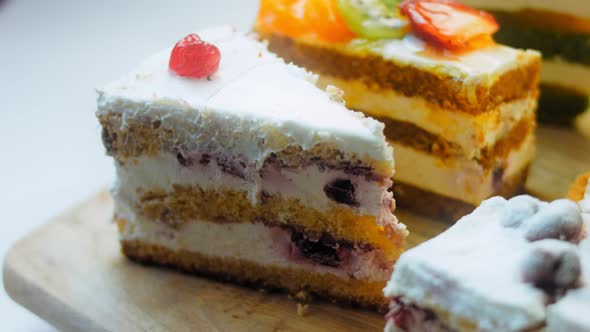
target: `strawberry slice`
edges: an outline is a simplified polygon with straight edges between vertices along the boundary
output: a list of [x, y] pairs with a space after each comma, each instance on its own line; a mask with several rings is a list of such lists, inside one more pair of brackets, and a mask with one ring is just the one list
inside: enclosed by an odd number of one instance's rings
[[491, 36], [500, 28], [493, 16], [486, 12], [472, 8], [452, 0], [406, 0], [399, 5], [399, 9], [410, 21], [410, 25], [413, 32], [420, 37], [433, 45], [437, 47], [454, 51], [462, 50], [477, 45], [483, 41], [491, 41]]

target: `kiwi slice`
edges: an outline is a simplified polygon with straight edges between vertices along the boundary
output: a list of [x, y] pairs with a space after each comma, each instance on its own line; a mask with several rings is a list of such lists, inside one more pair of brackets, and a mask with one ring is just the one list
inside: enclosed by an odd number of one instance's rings
[[408, 30], [408, 23], [406, 19], [401, 16], [397, 8], [398, 0], [338, 0], [338, 7], [339, 11], [351, 30], [360, 36], [369, 39], [402, 38]]

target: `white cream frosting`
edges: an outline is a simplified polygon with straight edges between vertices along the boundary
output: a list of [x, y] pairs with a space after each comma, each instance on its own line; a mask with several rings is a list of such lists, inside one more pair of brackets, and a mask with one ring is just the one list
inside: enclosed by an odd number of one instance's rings
[[181, 78], [168, 69], [170, 49], [161, 52], [149, 58], [131, 73], [121, 79], [111, 83], [98, 91], [98, 114], [105, 112], [119, 112], [132, 115], [139, 113], [149, 116], [159, 116], [163, 121], [169, 119], [179, 127], [174, 130], [178, 136], [191, 130], [192, 125], [209, 132], [194, 133], [189, 137], [193, 144], [208, 144], [214, 142], [227, 152], [258, 162], [277, 149], [290, 145], [301, 145], [304, 149], [321, 142], [332, 144], [345, 153], [355, 154], [360, 158], [369, 157], [375, 160], [393, 160], [393, 152], [384, 140], [382, 124], [359, 113], [348, 110], [329, 94], [315, 87], [315, 76], [294, 65], [286, 64], [275, 55], [267, 51], [265, 45], [236, 31], [231, 27], [222, 27], [199, 32], [200, 38], [219, 47], [221, 55], [219, 70], [209, 80]]
[[558, 1], [552, 0], [473, 0], [462, 0], [461, 2], [474, 7], [491, 10], [516, 11], [528, 9], [541, 10], [572, 15], [577, 17], [590, 18], [590, 8], [586, 0], [562, 0]]
[[[565, 297], [561, 299], [555, 304], [548, 307], [547, 318], [547, 332], [559, 332], [563, 331], [576, 332], [590, 331], [590, 239], [587, 239], [580, 244], [579, 248], [582, 266], [583, 276], [583, 284], [582, 288], [568, 292]], [[590, 194], [587, 196], [590, 198]]]
[[[483, 202], [473, 213], [462, 218], [452, 227], [440, 235], [404, 253], [397, 262], [392, 277], [384, 291], [385, 295], [395, 299], [399, 297], [423, 310], [432, 310], [446, 326], [453, 330], [465, 330], [465, 326], [474, 331], [528, 331], [542, 328], [547, 317], [547, 304], [562, 292], [568, 290], [576, 289], [580, 277], [579, 266], [583, 265], [584, 273], [588, 273], [590, 254], [590, 243], [582, 243], [581, 248], [576, 245], [584, 236], [582, 216], [576, 204], [570, 200], [562, 199], [548, 203], [523, 194], [509, 200], [499, 197], [493, 197]], [[547, 284], [548, 280], [558, 287], [556, 295]], [[580, 259], [577, 253], [580, 249], [582, 253]]]
[[[494, 176], [491, 171], [486, 172], [480, 164], [473, 160], [458, 158], [450, 160], [442, 160], [440, 157], [401, 145], [396, 145], [393, 141], [396, 151], [396, 180], [441, 195], [449, 197], [472, 204], [477, 205], [483, 200], [495, 194], [494, 181]], [[511, 177], [520, 172], [531, 162], [535, 153], [534, 136], [532, 132], [518, 149], [511, 151], [505, 161], [504, 177]]]
[[322, 170], [316, 165], [307, 166], [300, 169], [282, 169], [262, 178], [258, 176], [254, 179], [243, 179], [223, 172], [213, 160], [207, 164], [202, 164], [195, 162], [191, 167], [181, 166], [174, 155], [164, 153], [154, 157], [141, 156], [123, 164], [116, 164], [117, 176], [117, 181], [113, 189], [113, 193], [116, 199], [139, 204], [138, 190], [162, 189], [168, 191], [173, 191], [173, 185], [195, 186], [204, 190], [247, 192], [252, 204], [256, 204], [259, 196], [262, 192], [287, 198], [299, 199], [305, 205], [323, 212], [339, 205], [326, 196], [323, 186], [337, 179], [349, 179], [355, 188], [355, 196], [359, 203], [358, 208], [352, 208], [355, 213], [365, 215], [380, 216], [384, 209], [390, 209], [383, 206], [383, 198], [387, 193], [390, 185], [386, 183], [369, 182], [362, 176], [349, 175], [340, 170]]
[[586, 94], [590, 95], [590, 67], [585, 65], [568, 62], [559, 58], [553, 58], [549, 59], [544, 59], [542, 64], [541, 77], [541, 81], [545, 83], [553, 84], [576, 90]]
[[[537, 107], [537, 100], [533, 96], [501, 104], [494, 110], [476, 116], [455, 110], [448, 110], [428, 102], [420, 97], [409, 97], [389, 89], [370, 88], [363, 82], [359, 80], [345, 80], [323, 74], [318, 81], [320, 85], [334, 84], [344, 91], [347, 107], [364, 111], [373, 116], [384, 117], [413, 124], [435, 135], [443, 136], [446, 140], [459, 145], [467, 158], [474, 158], [479, 156], [484, 148], [491, 146], [504, 137], [519, 121], [532, 115]], [[398, 161], [400, 155], [396, 154], [396, 158]]]
[[402, 295], [420, 307], [451, 313], [449, 317], [445, 318], [445, 324], [457, 329], [462, 319], [478, 323], [477, 330], [486, 331], [516, 331], [542, 324], [545, 318], [545, 305], [546, 297], [542, 291], [522, 281], [521, 272], [521, 265], [529, 251], [531, 245], [517, 229], [502, 226], [500, 222], [506, 208], [507, 201], [499, 196], [486, 201], [470, 215], [464, 217], [448, 230], [437, 237], [403, 254], [396, 264], [394, 274], [384, 291], [386, 296], [391, 297]]
[[383, 268], [390, 264], [385, 264], [378, 250], [370, 251], [353, 258], [346, 267], [340, 269], [321, 265], [301, 259], [290, 259], [290, 241], [280, 229], [268, 227], [261, 223], [251, 224], [243, 223], [215, 223], [204, 221], [192, 221], [183, 225], [181, 229], [175, 229], [164, 224], [135, 215], [118, 200], [116, 213], [127, 221], [119, 237], [123, 240], [138, 240], [148, 244], [161, 246], [175, 251], [182, 250], [200, 254], [215, 258], [227, 258], [250, 262], [269, 267], [290, 268], [324, 274], [331, 274], [344, 278], [350, 278], [351, 273], [357, 279], [386, 282], [392, 270]]
[[[492, 85], [501, 74], [540, 58], [540, 53], [532, 50], [521, 50], [499, 45], [493, 45], [460, 55], [450, 54], [443, 56], [433, 56], [427, 49], [426, 43], [410, 34], [403, 38], [381, 41], [379, 46], [370, 49], [385, 59], [401, 65], [408, 65], [431, 72], [449, 75], [464, 83], [465, 92], [469, 94], [474, 93], [474, 84]], [[354, 45], [355, 41], [350, 44]]]

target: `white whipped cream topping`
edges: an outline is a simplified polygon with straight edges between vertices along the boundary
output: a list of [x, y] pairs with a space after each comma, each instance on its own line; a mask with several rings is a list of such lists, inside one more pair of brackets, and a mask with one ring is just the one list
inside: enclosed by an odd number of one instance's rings
[[494, 197], [484, 202], [471, 214], [464, 217], [447, 231], [435, 238], [403, 254], [396, 264], [393, 276], [385, 290], [386, 297], [402, 296], [422, 307], [451, 313], [445, 321], [449, 326], [457, 328], [462, 320], [476, 322], [480, 331], [515, 331], [541, 324], [545, 318], [545, 304], [546, 298], [543, 292], [523, 282], [521, 272], [522, 264], [531, 246], [518, 229], [501, 226], [501, 220], [505, 217], [507, 201], [499, 197]]
[[579, 250], [582, 266], [583, 278], [582, 276], [583, 287], [575, 290], [569, 291], [564, 298], [560, 299], [557, 303], [548, 307], [547, 318], [547, 332], [576, 331], [590, 331], [590, 243], [590, 239], [586, 239], [579, 245]]
[[[357, 154], [359, 158], [368, 156], [376, 160], [393, 160], [392, 150], [385, 142], [382, 124], [359, 113], [350, 111], [337, 101], [334, 93], [327, 93], [315, 87], [315, 77], [299, 67], [285, 63], [275, 55], [267, 51], [265, 45], [236, 31], [231, 27], [222, 27], [199, 32], [200, 38], [220, 48], [221, 57], [220, 68], [210, 79], [190, 79], [177, 76], [167, 68], [171, 49], [165, 50], [149, 58], [131, 73], [99, 90], [98, 112], [119, 112], [133, 114], [140, 112], [150, 116], [173, 117], [179, 119], [179, 123], [200, 124], [216, 133], [214, 139], [226, 150], [236, 155], [242, 155], [251, 160], [262, 160], [280, 145], [300, 145], [307, 148], [319, 143], [331, 143], [343, 152]], [[194, 142], [206, 142], [212, 139], [210, 134], [192, 137]]]
[[541, 10], [567, 14], [579, 17], [590, 18], [590, 6], [588, 6], [588, 2], [584, 0], [562, 0], [558, 1], [552, 0], [473, 0], [462, 0], [461, 2], [474, 7], [491, 10], [516, 11], [527, 9]]
[[463, 81], [467, 93], [472, 91], [475, 83], [492, 84], [502, 73], [518, 67], [540, 57], [540, 52], [529, 50], [524, 51], [500, 45], [493, 45], [460, 55], [432, 56], [427, 50], [426, 43], [410, 34], [401, 39], [387, 40], [380, 49], [376, 50], [383, 58], [404, 65], [410, 65], [425, 70], [454, 76], [458, 80]]

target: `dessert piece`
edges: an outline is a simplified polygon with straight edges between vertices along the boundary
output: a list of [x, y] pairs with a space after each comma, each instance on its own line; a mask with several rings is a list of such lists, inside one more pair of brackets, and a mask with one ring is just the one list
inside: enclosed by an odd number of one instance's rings
[[123, 253], [133, 260], [171, 266], [187, 271], [258, 286], [283, 289], [291, 292], [308, 291], [336, 300], [374, 306], [384, 303], [382, 292], [393, 265], [402, 250], [407, 231], [392, 214], [395, 205], [390, 189], [394, 172], [393, 151], [383, 136], [383, 124], [345, 108], [333, 87], [328, 94], [314, 86], [315, 76], [280, 59], [267, 51], [263, 44], [228, 27], [222, 27], [187, 36], [172, 51], [166, 50], [151, 57], [131, 73], [99, 90], [97, 115], [103, 128], [103, 141], [108, 154], [116, 160], [117, 181], [113, 189], [116, 206], [115, 219], [118, 224]]
[[583, 237], [582, 218], [577, 205], [570, 200], [564, 199], [546, 203], [529, 196], [518, 196], [509, 200], [499, 197], [494, 197], [485, 201], [471, 214], [464, 217], [448, 230], [435, 238], [404, 253], [397, 262], [392, 277], [384, 291], [386, 295], [392, 299], [387, 319], [386, 331], [538, 331], [545, 326], [547, 304], [559, 298], [569, 290], [579, 286], [581, 271], [577, 245]]
[[541, 77], [539, 108], [538, 113], [540, 121], [555, 124], [569, 125], [576, 116], [588, 109], [590, 92], [590, 7], [583, 1], [576, 0], [554, 1], [545, 0], [541, 1], [515, 0], [463, 0], [467, 4], [488, 10], [496, 17], [502, 27], [495, 37], [499, 42], [515, 47], [538, 49], [543, 55], [543, 63]]
[[[493, 17], [451, 1], [434, 0], [408, 1], [401, 4], [401, 13], [396, 7], [397, 1], [343, 1], [330, 0], [280, 1], [262, 0], [255, 29], [269, 44], [269, 49], [288, 60], [320, 74], [320, 85], [334, 85], [343, 90], [347, 106], [385, 122], [385, 134], [396, 150], [396, 179], [394, 188], [397, 204], [428, 215], [454, 220], [471, 211], [483, 200], [495, 195], [511, 196], [521, 189], [534, 153], [535, 108], [537, 104], [540, 55], [535, 51], [523, 51], [495, 44], [490, 36], [497, 28]], [[446, 20], [428, 16], [431, 11], [433, 5]], [[316, 16], [324, 12], [330, 13], [319, 27]]]

